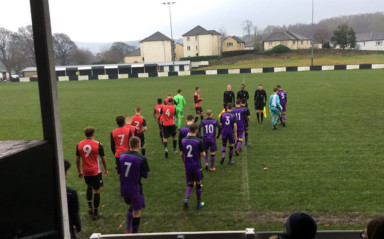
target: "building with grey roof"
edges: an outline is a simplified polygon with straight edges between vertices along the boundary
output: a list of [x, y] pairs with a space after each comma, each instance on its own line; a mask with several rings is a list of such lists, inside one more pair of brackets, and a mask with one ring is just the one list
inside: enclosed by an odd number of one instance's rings
[[357, 33], [356, 36], [356, 48], [360, 50], [375, 50], [384, 51], [384, 32], [368, 32], [364, 33]]
[[183, 35], [184, 53], [184, 57], [204, 56], [221, 55], [221, 34], [214, 30], [207, 30], [199, 25], [184, 34]]
[[280, 32], [275, 32], [269, 35], [263, 42], [264, 50], [270, 50], [274, 47], [280, 45], [284, 45], [293, 50], [300, 49], [310, 49], [311, 47], [311, 39], [309, 38], [290, 31], [284, 31]]
[[142, 62], [168, 62], [172, 61], [172, 48], [171, 39], [162, 33], [158, 31], [144, 39], [140, 41], [140, 50], [141, 54]]

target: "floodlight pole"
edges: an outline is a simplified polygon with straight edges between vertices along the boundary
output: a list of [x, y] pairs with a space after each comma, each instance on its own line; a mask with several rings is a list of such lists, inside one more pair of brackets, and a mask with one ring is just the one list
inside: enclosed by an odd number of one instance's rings
[[164, 5], [168, 5], [169, 9], [170, 24], [171, 36], [171, 54], [173, 65], [173, 71], [176, 69], [174, 69], [175, 67], [175, 56], [174, 47], [175, 49], [174, 45], [173, 36], [172, 17], [171, 10], [171, 5], [175, 4], [177, 2], [165, 2], [161, 3]]
[[312, 34], [311, 49], [311, 66], [315, 65], [314, 64], [314, 0], [312, 0]]

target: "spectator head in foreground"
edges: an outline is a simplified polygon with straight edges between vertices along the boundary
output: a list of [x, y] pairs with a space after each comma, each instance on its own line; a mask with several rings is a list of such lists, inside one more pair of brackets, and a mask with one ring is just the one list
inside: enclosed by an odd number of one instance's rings
[[367, 229], [361, 234], [361, 238], [376, 239], [380, 239], [384, 238], [384, 217], [379, 217], [381, 218], [376, 218], [372, 220], [368, 223]]
[[283, 239], [314, 239], [316, 235], [317, 229], [317, 225], [313, 218], [309, 215], [305, 213], [297, 212], [295, 212], [289, 216], [285, 224], [286, 232], [278, 236], [273, 236], [270, 238], [274, 239], [278, 239], [276, 238]]

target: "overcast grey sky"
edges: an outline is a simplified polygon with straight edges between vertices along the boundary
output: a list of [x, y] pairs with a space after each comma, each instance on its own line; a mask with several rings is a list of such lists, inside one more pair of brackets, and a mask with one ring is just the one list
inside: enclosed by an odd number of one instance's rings
[[[66, 33], [75, 41], [94, 42], [105, 42], [139, 40], [144, 38], [159, 30], [170, 37], [168, 8], [161, 4], [164, 0], [49, 0], [52, 25], [52, 31]], [[298, 23], [311, 23], [311, 0], [175, 0], [176, 4], [172, 6], [174, 38], [178, 38], [196, 25], [200, 25], [209, 30], [218, 30], [223, 26], [229, 35], [242, 35], [241, 25], [243, 20], [248, 19], [260, 28], [264, 28], [268, 25], [286, 25]], [[327, 18], [345, 15], [364, 13], [384, 12], [384, 0], [315, 0], [315, 22]], [[29, 4], [29, 0], [1, 0], [0, 26], [13, 30], [31, 23]]]

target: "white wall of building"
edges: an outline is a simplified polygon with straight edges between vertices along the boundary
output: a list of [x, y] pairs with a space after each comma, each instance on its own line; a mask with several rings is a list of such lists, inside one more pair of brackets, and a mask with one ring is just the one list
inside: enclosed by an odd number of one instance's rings
[[359, 42], [356, 43], [357, 47], [356, 48], [360, 50], [379, 50], [384, 51], [384, 40], [377, 40], [373, 41], [369, 41]]
[[221, 36], [217, 35], [206, 34], [208, 35], [188, 36], [184, 36], [183, 38], [184, 50], [184, 57], [193, 57], [198, 55], [199, 56], [203, 56], [220, 55], [221, 53]]
[[172, 61], [171, 50], [171, 41], [150, 41], [146, 42], [141, 42], [140, 45], [141, 56], [144, 57], [144, 62], [165, 62]]

